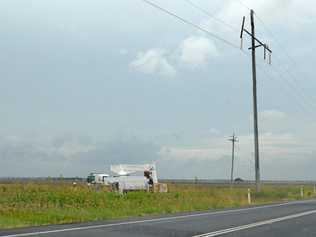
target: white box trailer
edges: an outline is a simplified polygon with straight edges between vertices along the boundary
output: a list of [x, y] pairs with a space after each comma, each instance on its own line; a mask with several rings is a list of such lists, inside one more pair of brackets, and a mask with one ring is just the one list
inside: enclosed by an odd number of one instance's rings
[[117, 177], [110, 177], [110, 179], [108, 183], [114, 188], [114, 190], [118, 191], [122, 193], [123, 192], [139, 190], [147, 190], [149, 189], [149, 185], [147, 180], [145, 177], [141, 176], [121, 176]]

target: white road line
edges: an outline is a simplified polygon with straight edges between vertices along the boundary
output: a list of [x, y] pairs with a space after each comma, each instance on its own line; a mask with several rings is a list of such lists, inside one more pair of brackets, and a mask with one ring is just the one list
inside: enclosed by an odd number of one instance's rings
[[221, 230], [193, 236], [194, 237], [213, 237], [223, 235], [225, 234], [248, 229], [274, 223], [292, 219], [301, 217], [309, 215], [316, 214], [316, 210], [311, 210], [313, 211], [308, 211], [291, 215], [286, 216], [278, 218], [262, 221], [245, 225], [239, 226]]
[[210, 216], [214, 215], [223, 214], [243, 212], [261, 209], [268, 208], [299, 204], [313, 202], [316, 200], [307, 200], [305, 201], [297, 201], [278, 204], [267, 205], [238, 209], [227, 210], [210, 212], [184, 215], [180, 216], [166, 217], [150, 219], [134, 221], [130, 221], [117, 223], [108, 224], [94, 225], [78, 227], [59, 229], [44, 231], [39, 231], [24, 233], [4, 235], [0, 235], [0, 237], [19, 237], [39, 235], [45, 235], [53, 233], [69, 232], [70, 231], [85, 230], [103, 228], [119, 226], [136, 224], [147, 223], [159, 222], [163, 221], [178, 220], [197, 217], [206, 216]]

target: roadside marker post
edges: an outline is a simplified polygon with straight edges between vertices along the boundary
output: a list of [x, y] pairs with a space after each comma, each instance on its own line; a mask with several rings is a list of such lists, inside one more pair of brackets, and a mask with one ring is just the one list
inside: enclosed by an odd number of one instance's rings
[[248, 189], [248, 203], [250, 206], [251, 202], [251, 192], [249, 188]]
[[305, 187], [301, 186], [300, 195], [301, 193], [301, 198], [304, 198], [304, 188]]

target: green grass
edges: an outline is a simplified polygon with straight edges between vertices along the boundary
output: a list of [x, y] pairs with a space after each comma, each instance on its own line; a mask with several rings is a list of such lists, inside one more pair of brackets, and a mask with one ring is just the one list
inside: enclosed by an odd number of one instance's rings
[[[218, 187], [203, 185], [181, 185], [169, 184], [169, 193], [163, 193], [130, 192], [122, 196], [109, 192], [104, 188], [98, 191], [94, 188], [81, 184], [75, 187], [68, 183], [58, 182], [60, 183], [32, 183], [22, 184], [16, 183], [4, 184], [0, 184], [0, 228], [9, 228], [16, 227], [77, 222], [86, 221], [101, 220], [134, 216], [142, 216], [152, 214], [156, 214], [173, 213], [183, 211], [202, 210], [218, 208], [233, 207], [248, 205], [247, 196], [247, 187], [235, 187], [233, 190], [228, 187]], [[261, 193], [253, 193], [252, 198], [254, 204], [268, 203], [287, 200], [296, 200], [300, 199], [300, 186], [264, 186]], [[312, 187], [304, 186], [305, 197], [312, 197]]]

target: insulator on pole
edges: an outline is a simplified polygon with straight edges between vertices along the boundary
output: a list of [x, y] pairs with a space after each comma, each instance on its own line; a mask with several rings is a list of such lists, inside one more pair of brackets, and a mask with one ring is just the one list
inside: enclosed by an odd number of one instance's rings
[[245, 20], [245, 16], [243, 16], [241, 29], [240, 36], [240, 38], [243, 38], [244, 26]]
[[266, 60], [266, 49], [267, 45], [265, 44], [263, 45], [264, 49], [264, 60]]

